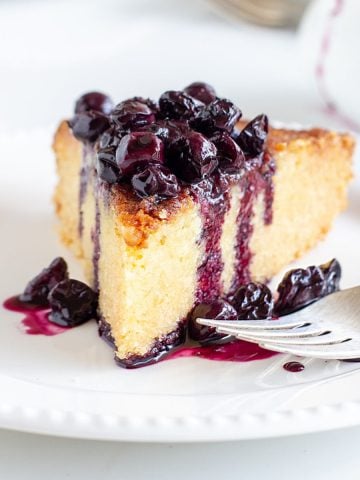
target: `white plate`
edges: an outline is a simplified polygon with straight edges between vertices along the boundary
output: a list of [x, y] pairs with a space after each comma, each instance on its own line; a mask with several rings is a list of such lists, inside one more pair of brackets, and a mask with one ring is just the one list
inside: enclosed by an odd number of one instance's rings
[[[25, 335], [21, 330], [21, 315], [2, 310], [0, 328], [0, 427], [72, 437], [142, 441], [207, 441], [268, 437], [331, 429], [360, 423], [360, 364], [304, 359], [305, 369], [302, 373], [287, 373], [281, 366], [291, 358], [282, 354], [266, 360], [245, 363], [217, 362], [193, 358], [176, 359], [138, 370], [124, 370], [114, 365], [111, 348], [98, 339], [95, 323], [89, 324], [54, 337]], [[53, 227], [53, 214], [50, 199], [55, 180], [53, 159], [49, 147], [51, 132], [39, 130], [0, 138], [2, 173], [0, 179], [1, 259], [0, 298], [4, 299], [20, 291], [30, 277], [59, 253], [69, 259], [72, 275], [81, 276], [79, 267], [58, 244]], [[360, 284], [360, 184], [358, 180], [352, 184], [349, 208], [337, 221], [334, 229], [323, 243], [298, 264], [305, 265], [322, 262], [336, 256], [343, 266], [343, 286]]]

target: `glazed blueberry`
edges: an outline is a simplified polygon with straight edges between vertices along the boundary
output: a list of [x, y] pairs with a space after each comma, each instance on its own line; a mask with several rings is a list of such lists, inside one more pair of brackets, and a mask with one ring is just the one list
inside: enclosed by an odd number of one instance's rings
[[201, 102], [207, 105], [216, 99], [216, 93], [213, 87], [206, 83], [202, 82], [195, 82], [184, 88], [184, 92]]
[[244, 167], [245, 163], [245, 156], [238, 145], [231, 137], [227, 132], [223, 131], [219, 131], [213, 135], [210, 139], [215, 145], [217, 149], [217, 155], [219, 164], [219, 168], [225, 173], [234, 174], [238, 173]]
[[99, 149], [111, 148], [115, 148], [119, 145], [120, 140], [126, 133], [114, 127], [111, 127], [102, 133], [99, 140]]
[[220, 334], [216, 332], [215, 328], [201, 325], [196, 322], [196, 318], [204, 318], [218, 320], [237, 320], [237, 311], [229, 303], [220, 299], [208, 304], [202, 303], [195, 307], [190, 314], [188, 325], [188, 332], [191, 339], [204, 343], [214, 342], [227, 337], [227, 335]]
[[121, 140], [120, 133], [117, 129], [113, 127], [105, 131], [100, 137], [97, 150], [96, 170], [100, 178], [111, 184], [118, 182], [121, 176], [116, 163], [116, 149]]
[[159, 102], [159, 106], [161, 115], [165, 118], [176, 120], [186, 120], [191, 119], [195, 117], [199, 108], [199, 103], [195, 99], [183, 92], [179, 91], [168, 91], [161, 95]]
[[100, 92], [93, 91], [95, 92], [89, 92], [81, 96], [77, 101], [75, 107], [75, 114], [83, 113], [92, 110], [103, 113], [109, 115], [113, 107], [113, 103], [111, 99], [106, 95]]
[[192, 126], [196, 129], [210, 136], [218, 130], [223, 130], [231, 133], [235, 125], [241, 116], [241, 111], [230, 101], [226, 99], [220, 99], [218, 98], [212, 102], [204, 109], [200, 112], [196, 119], [192, 122]]
[[51, 310], [48, 318], [51, 322], [64, 327], [74, 327], [90, 320], [96, 318], [97, 302], [97, 295], [92, 289], [82, 282], [72, 279], [68, 279], [62, 281], [52, 288], [49, 294], [48, 299]]
[[111, 122], [119, 128], [123, 130], [133, 130], [137, 128], [154, 122], [156, 117], [150, 107], [146, 104], [139, 101], [131, 100], [126, 100], [117, 105], [111, 113], [110, 118]]
[[240, 147], [247, 155], [255, 157], [256, 156], [263, 152], [265, 143], [267, 138], [268, 130], [268, 118], [265, 114], [261, 114], [256, 117], [250, 122], [245, 126], [238, 136], [236, 141]]
[[238, 314], [238, 319], [243, 320], [249, 320], [266, 319], [271, 318], [273, 312], [274, 302], [271, 292], [267, 286], [260, 283], [252, 282], [240, 287], [235, 294], [232, 302]]
[[108, 153], [105, 148], [104, 150], [99, 152], [97, 157], [96, 168], [99, 177], [108, 183], [111, 184], [117, 183], [121, 178], [118, 166], [113, 162], [114, 155], [112, 151]]
[[188, 183], [196, 183], [209, 176], [216, 168], [218, 164], [217, 155], [217, 151], [215, 145], [200, 133], [191, 131], [191, 132], [183, 136], [172, 144], [169, 149], [168, 158], [168, 163], [177, 176]]
[[159, 110], [159, 108], [157, 104], [152, 100], [148, 98], [144, 98], [139, 96], [136, 96], [126, 101], [134, 101], [145, 104], [148, 108], [149, 107], [151, 111], [155, 114], [157, 114]]
[[131, 180], [131, 183], [136, 193], [141, 197], [155, 196], [158, 198], [169, 198], [177, 196], [180, 190], [180, 188], [176, 176], [166, 167], [158, 163], [150, 163], [133, 176]]
[[318, 266], [311, 266], [305, 269], [294, 269], [286, 273], [278, 287], [278, 299], [276, 303], [276, 311], [278, 315], [284, 315], [295, 311], [321, 298], [338, 290], [341, 276], [341, 268], [339, 262], [335, 259], [326, 264]]
[[121, 176], [126, 176], [133, 175], [139, 167], [150, 162], [163, 163], [164, 161], [164, 146], [162, 141], [154, 134], [147, 132], [132, 132], [132, 133], [125, 135], [121, 140], [116, 150], [116, 162]]
[[28, 283], [24, 291], [20, 296], [20, 300], [26, 303], [30, 303], [41, 306], [48, 306], [48, 295], [50, 290], [61, 281], [68, 279], [68, 270], [67, 265], [64, 259], [59, 256], [52, 261], [48, 267], [44, 269]]
[[323, 273], [325, 278], [324, 295], [327, 295], [339, 290], [340, 286], [341, 274], [341, 268], [340, 264], [336, 259], [332, 259], [332, 260], [325, 264], [319, 265]]
[[92, 110], [84, 113], [76, 114], [73, 118], [69, 123], [75, 137], [82, 141], [95, 142], [102, 133], [109, 128], [109, 122], [108, 118], [104, 115], [98, 112]]

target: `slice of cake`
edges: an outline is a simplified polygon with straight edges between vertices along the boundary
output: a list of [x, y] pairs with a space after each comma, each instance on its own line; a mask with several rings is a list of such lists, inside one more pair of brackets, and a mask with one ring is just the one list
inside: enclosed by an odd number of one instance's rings
[[182, 91], [168, 91], [161, 96], [158, 104], [139, 97], [127, 100], [113, 107], [108, 97], [95, 92], [82, 96], [77, 103], [73, 120], [60, 123], [54, 143], [59, 179], [55, 195], [56, 210], [59, 217], [61, 238], [83, 262], [87, 280], [99, 294], [99, 333], [114, 345], [116, 358], [122, 366], [134, 367], [152, 363], [185, 340], [187, 317], [194, 306], [222, 298], [230, 302], [240, 285], [252, 281], [266, 282], [282, 268], [312, 247], [328, 232], [336, 215], [346, 206], [346, 190], [352, 175], [351, 160], [354, 144], [352, 136], [319, 129], [300, 131], [268, 128], [267, 116], [260, 115], [250, 122], [240, 121], [241, 111], [229, 100], [217, 98], [212, 87], [196, 82]]

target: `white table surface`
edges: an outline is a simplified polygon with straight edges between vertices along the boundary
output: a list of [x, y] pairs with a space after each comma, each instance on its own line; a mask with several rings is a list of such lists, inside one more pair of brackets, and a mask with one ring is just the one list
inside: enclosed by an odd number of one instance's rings
[[[53, 125], [61, 118], [70, 114], [74, 99], [85, 90], [98, 89], [111, 93], [115, 100], [134, 95], [157, 96], [166, 89], [180, 88], [194, 80], [205, 80], [217, 87], [219, 93], [235, 100], [248, 117], [264, 111], [277, 120], [342, 127], [336, 120], [325, 115], [310, 79], [304, 77], [294, 32], [266, 30], [248, 25], [235, 25], [215, 16], [204, 2], [173, 0], [115, 0], [63, 2], [24, 1], [4, 1], [0, 1], [0, 70], [1, 86], [0, 133]], [[8, 480], [33, 479], [122, 479], [195, 479], [244, 478], [248, 480], [264, 478], [290, 479], [358, 479], [360, 427], [332, 432], [279, 439], [217, 444], [156, 445], [69, 440], [0, 430], [0, 478]], [[0, 164], [4, 169], [5, 161], [1, 158]]]

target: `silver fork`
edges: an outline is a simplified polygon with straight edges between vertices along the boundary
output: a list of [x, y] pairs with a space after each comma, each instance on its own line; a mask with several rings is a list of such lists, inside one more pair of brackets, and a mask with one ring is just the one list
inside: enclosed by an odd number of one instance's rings
[[215, 320], [200, 318], [196, 319], [199, 324], [213, 327], [220, 333], [231, 335], [237, 338], [258, 344], [262, 347], [274, 351], [315, 358], [330, 359], [349, 359], [360, 358], [360, 286], [331, 294], [303, 309], [275, 320]]

